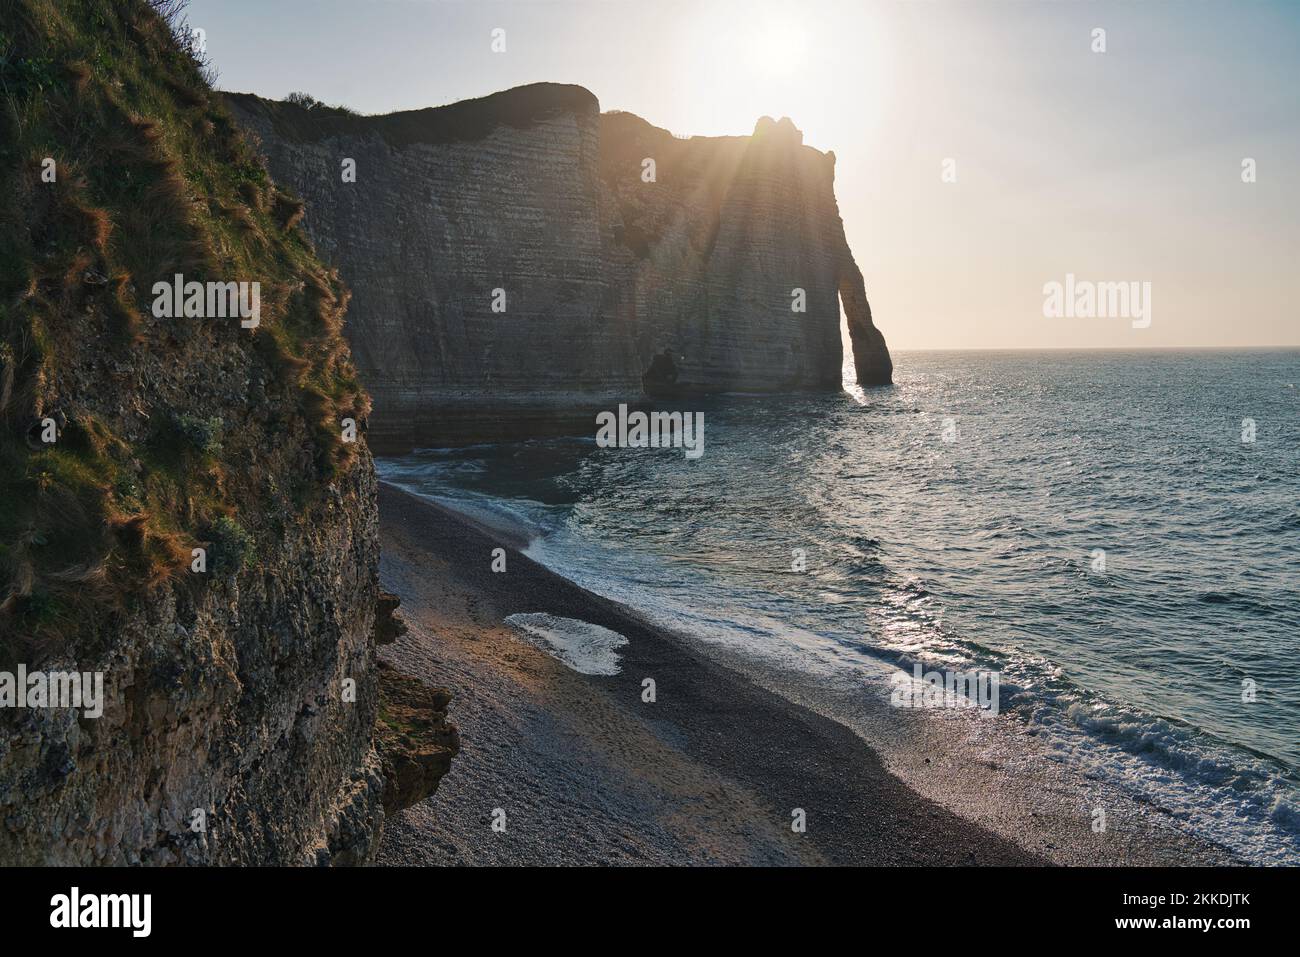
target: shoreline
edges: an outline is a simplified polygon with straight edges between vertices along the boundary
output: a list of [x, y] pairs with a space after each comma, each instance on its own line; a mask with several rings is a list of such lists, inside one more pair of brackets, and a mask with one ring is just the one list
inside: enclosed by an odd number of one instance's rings
[[[518, 552], [520, 541], [387, 483], [380, 483], [383, 586], [399, 595], [410, 632], [380, 651], [381, 656], [422, 681], [451, 690], [450, 716], [461, 728], [462, 749], [434, 797], [388, 820], [378, 864], [842, 864], [890, 865], [1233, 864], [1231, 856], [1165, 822], [1159, 812], [1121, 815], [1104, 836], [1093, 833], [1085, 802], [1062, 779], [1046, 789], [1033, 775], [997, 767], [950, 746], [953, 733], [945, 724], [877, 713], [870, 722], [843, 689], [812, 694], [772, 667], [684, 639], [557, 575]], [[581, 675], [521, 638], [503, 619], [518, 613], [545, 613], [600, 625], [627, 637], [619, 675]], [[492, 549], [505, 548], [507, 572], [492, 572]], [[642, 679], [655, 678], [656, 701], [642, 701]], [[791, 831], [795, 808], [805, 811], [806, 833]], [[505, 812], [505, 833], [493, 831], [494, 810]]]

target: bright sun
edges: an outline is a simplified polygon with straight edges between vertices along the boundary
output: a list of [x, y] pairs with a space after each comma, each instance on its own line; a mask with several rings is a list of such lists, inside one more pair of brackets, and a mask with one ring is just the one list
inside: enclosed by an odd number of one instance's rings
[[791, 18], [776, 16], [766, 16], [741, 28], [742, 40], [739, 46], [744, 52], [748, 67], [758, 75], [788, 75], [803, 67], [805, 60], [807, 44], [803, 26]]
[[[790, 117], [806, 132], [815, 127], [826, 142], [835, 131], [824, 121], [833, 115], [847, 117], [850, 111], [832, 109], [827, 105], [848, 94], [834, 85], [831, 63], [862, 63], [864, 68], [839, 67], [840, 76], [855, 76], [884, 67], [875, 52], [874, 32], [867, 29], [865, 15], [849, 4], [833, 29], [795, 5], [767, 0], [744, 5], [728, 0], [697, 0], [698, 12], [679, 26], [678, 41], [664, 73], [671, 81], [665, 93], [682, 99], [677, 122], [685, 132], [707, 135], [747, 135], [761, 116]], [[853, 99], [853, 121], [859, 125], [870, 106], [869, 95], [859, 83]]]

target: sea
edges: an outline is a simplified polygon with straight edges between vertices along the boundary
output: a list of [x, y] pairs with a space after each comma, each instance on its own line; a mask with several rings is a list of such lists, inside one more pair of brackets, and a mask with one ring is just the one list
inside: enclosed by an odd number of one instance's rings
[[495, 525], [528, 530], [530, 558], [694, 641], [752, 657], [813, 682], [862, 682], [865, 695], [883, 674], [924, 670], [993, 672], [1000, 676], [1000, 712], [1032, 725], [1059, 758], [1128, 792], [1250, 861], [1300, 864], [1300, 350], [897, 352], [893, 387], [862, 389], [850, 382], [835, 394], [729, 395], [664, 403], [662, 409], [704, 414], [704, 454], [691, 459], [679, 448], [603, 448], [589, 435], [417, 452], [379, 461], [383, 479]]

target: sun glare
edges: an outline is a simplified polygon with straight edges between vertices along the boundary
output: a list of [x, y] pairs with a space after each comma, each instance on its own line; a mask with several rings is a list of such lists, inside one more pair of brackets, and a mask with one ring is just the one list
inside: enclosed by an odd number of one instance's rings
[[[661, 124], [689, 133], [704, 135], [746, 135], [761, 116], [790, 117], [805, 135], [805, 143], [822, 149], [858, 143], [876, 128], [889, 87], [888, 25], [857, 5], [846, 5], [834, 20], [834, 28], [799, 9], [773, 3], [756, 3], [739, 12], [737, 4], [701, 0], [697, 15], [678, 26], [677, 41], [670, 54], [672, 80], [665, 91], [675, 108], [657, 111]], [[697, 93], [708, 89], [707, 98]]]
[[807, 51], [807, 39], [803, 27], [788, 17], [768, 16], [744, 28], [741, 46], [747, 66], [757, 75], [790, 75], [804, 65]]

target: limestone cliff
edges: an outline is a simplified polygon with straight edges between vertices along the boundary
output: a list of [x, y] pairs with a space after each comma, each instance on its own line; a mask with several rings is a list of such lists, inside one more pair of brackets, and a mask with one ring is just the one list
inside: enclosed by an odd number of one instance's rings
[[[193, 60], [152, 7], [136, 0], [2, 0], [0, 8], [0, 711], [0, 864], [349, 863], [365, 861], [378, 846], [385, 786], [373, 737], [379, 698], [374, 654], [378, 550], [375, 474], [363, 433], [352, 442], [345, 420], [364, 421], [369, 408], [341, 333], [348, 293], [294, 224], [302, 204], [277, 188]], [[166, 319], [156, 307], [156, 285], [177, 275], [199, 282], [260, 284], [260, 318], [255, 327], [205, 311]], [[14, 693], [17, 674], [100, 675], [102, 711]]]
[[451, 106], [371, 117], [236, 94], [227, 97], [238, 118], [261, 139], [273, 173], [301, 193], [309, 207], [305, 225], [325, 257], [341, 268], [354, 293], [348, 333], [364, 381], [376, 399], [370, 441], [383, 449], [515, 435], [570, 425], [588, 426], [590, 411], [651, 394], [837, 389], [841, 380], [840, 301], [842, 296], [862, 383], [888, 383], [892, 369], [883, 339], [872, 323], [862, 278], [848, 248], [834, 196], [834, 157], [805, 146], [790, 120], [761, 120], [753, 136], [678, 138], [628, 113], [600, 114], [596, 98], [580, 87], [538, 83]]
[[[865, 384], [889, 383], [892, 368], [881, 336], [872, 324], [861, 277], [847, 245], [833, 190], [835, 157], [803, 146], [802, 135], [789, 120], [761, 119], [751, 137], [676, 137], [629, 113], [613, 113], [603, 116], [601, 162], [608, 222], [613, 223], [612, 253], [623, 268], [621, 286], [631, 290], [631, 327], [642, 369], [653, 355], [667, 350], [673, 361], [675, 392], [838, 390], [841, 383], [840, 293], [854, 288], [862, 295], [843, 300]], [[655, 182], [647, 183], [641, 174], [647, 158], [654, 160]]]

